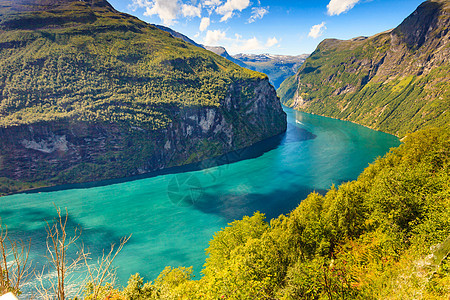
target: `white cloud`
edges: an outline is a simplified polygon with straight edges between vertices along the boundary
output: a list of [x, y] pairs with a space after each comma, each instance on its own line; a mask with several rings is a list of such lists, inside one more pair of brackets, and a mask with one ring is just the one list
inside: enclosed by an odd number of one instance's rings
[[139, 7], [146, 7], [148, 5], [149, 7], [150, 3], [149, 0], [132, 0], [132, 3], [129, 5], [127, 6], [133, 11], [134, 11]]
[[361, 0], [330, 0], [329, 4], [327, 5], [328, 13], [331, 16], [340, 14], [348, 11], [354, 7]]
[[315, 39], [323, 35], [323, 34], [326, 29], [325, 22], [321, 22], [323, 23], [312, 26], [308, 35], [308, 36], [313, 38]]
[[183, 4], [182, 7], [182, 12], [184, 17], [201, 17], [202, 7], [200, 3], [198, 6]]
[[249, 23], [253, 23], [254, 22], [258, 19], [262, 19], [268, 12], [269, 14], [269, 7], [253, 7], [252, 10], [252, 14], [250, 18], [248, 20]]
[[134, 10], [139, 7], [141, 8], [145, 8], [146, 10], [144, 14], [145, 16], [149, 16], [158, 15], [165, 25], [172, 25], [180, 12], [179, 0], [133, 0], [131, 7]]
[[241, 43], [240, 50], [244, 52], [247, 51], [258, 50], [263, 48], [259, 40], [255, 37], [252, 38], [247, 40], [245, 40]]
[[228, 37], [225, 31], [217, 30], [208, 30], [204, 39], [203, 44], [210, 46], [224, 46], [228, 52], [234, 54], [238, 53], [261, 52], [280, 43], [280, 41], [276, 37], [268, 38], [266, 43], [261, 42], [257, 37], [253, 37], [248, 39], [243, 39], [241, 35], [237, 33], [232, 37]]
[[218, 6], [223, 2], [220, 0], [206, 0], [202, 3], [206, 6]]
[[268, 39], [265, 46], [270, 48], [279, 43], [279, 42], [276, 37], [272, 37], [274, 38], [268, 38]]
[[248, 39], [240, 39], [243, 37], [237, 34], [236, 35], [236, 39], [230, 39], [231, 44], [226, 47], [229, 53], [242, 53], [265, 49], [264, 45], [255, 37]]
[[208, 30], [205, 37], [204, 42], [205, 45], [213, 46], [217, 46], [219, 42], [225, 40], [226, 38], [226, 33], [220, 30], [212, 30], [214, 31]]
[[221, 19], [220, 21], [223, 22], [229, 19], [233, 16], [233, 12], [232, 11], [228, 11], [230, 12], [225, 13]]
[[227, 0], [224, 4], [218, 7], [217, 6], [216, 12], [219, 14], [224, 16], [221, 18], [221, 22], [225, 21], [229, 19], [234, 15], [234, 11], [241, 11], [245, 9], [250, 6], [250, 0]]
[[199, 30], [203, 32], [204, 31], [209, 27], [210, 23], [210, 18], [206, 17], [202, 18], [200, 23]]

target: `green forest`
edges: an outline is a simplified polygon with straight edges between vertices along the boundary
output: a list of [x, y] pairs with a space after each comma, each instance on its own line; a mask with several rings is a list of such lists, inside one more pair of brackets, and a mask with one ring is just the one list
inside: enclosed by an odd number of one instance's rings
[[[277, 91], [283, 104], [307, 112], [347, 120], [402, 137], [427, 126], [441, 127], [450, 121], [450, 113], [448, 109], [448, 99], [450, 99], [449, 78], [449, 65], [446, 52], [449, 48], [448, 41], [448, 30], [450, 6], [447, 0], [434, 0], [425, 2], [399, 26], [394, 29], [369, 37], [361, 37], [349, 40], [327, 39], [321, 42], [317, 48], [300, 68], [296, 75], [285, 80]], [[430, 28], [425, 32], [419, 32], [419, 28]]]
[[[356, 180], [331, 187], [324, 196], [313, 192], [290, 213], [271, 220], [265, 220], [264, 215], [258, 212], [231, 223], [213, 236], [206, 251], [206, 259], [201, 278], [195, 278], [190, 267], [166, 267], [154, 281], [147, 282], [137, 274], [131, 276], [126, 287], [119, 287], [106, 280], [90, 280], [79, 296], [85, 299], [114, 299], [118, 300], [157, 299], [448, 299], [450, 289], [450, 127], [438, 128], [430, 128], [407, 136], [403, 144], [368, 166]], [[5, 290], [20, 291], [4, 275], [0, 280], [0, 286]], [[50, 226], [50, 234], [59, 224]], [[106, 265], [112, 263], [109, 254]]]
[[81, 1], [69, 1], [53, 8], [40, 11], [33, 5], [33, 11], [7, 11], [8, 1], [2, 1], [0, 5], [0, 127], [7, 127], [68, 119], [81, 121], [114, 123], [154, 130], [164, 128], [174, 117], [173, 112], [179, 108], [196, 106], [217, 107], [224, 98], [231, 83], [246, 80], [266, 78], [266, 75], [242, 68], [210, 52], [175, 38], [168, 34], [131, 16], [120, 13], [109, 7], [97, 7]]
[[[243, 127], [244, 118], [238, 112], [226, 114], [224, 105], [226, 96], [233, 97], [241, 107], [255, 97], [255, 88], [262, 82], [268, 82], [267, 75], [243, 68], [207, 50], [194, 46], [132, 16], [117, 11], [105, 1], [58, 1], [48, 0], [16, 1], [0, 0], [0, 134], [4, 142], [0, 144], [0, 195], [36, 188], [63, 184], [102, 180], [139, 174], [143, 166], [149, 172], [162, 167], [150, 162], [164, 145], [164, 130], [181, 123], [185, 111], [201, 111], [206, 108], [216, 108], [236, 128]], [[161, 162], [167, 167], [191, 163], [248, 145], [267, 134], [258, 123], [254, 128], [236, 132], [235, 143], [226, 150], [221, 148], [219, 136], [192, 141], [192, 149], [186, 149], [192, 157], [173, 157], [173, 161]], [[21, 140], [47, 141], [52, 134], [69, 136], [72, 132], [77, 132], [70, 143], [78, 145], [76, 157], [68, 159], [67, 152], [52, 163], [44, 155], [31, 151], [22, 155], [35, 157], [25, 160], [17, 157], [23, 149]], [[86, 147], [87, 141], [107, 137], [104, 145], [96, 147], [89, 155], [79, 147]], [[23, 167], [25, 161], [35, 165]], [[280, 129], [284, 120], [280, 114]], [[268, 128], [274, 132], [279, 128]]]
[[200, 279], [192, 278], [192, 269], [183, 267], [175, 268], [167, 267], [155, 281], [144, 283], [144, 279], [137, 274], [130, 278], [127, 286], [121, 289], [104, 288], [102, 297], [112, 299], [448, 299], [450, 290], [450, 127], [426, 129], [409, 135], [404, 143], [367, 167], [357, 180], [333, 187], [323, 196], [313, 192], [292, 212], [267, 221], [261, 212], [234, 222], [215, 234], [206, 250], [207, 258]]

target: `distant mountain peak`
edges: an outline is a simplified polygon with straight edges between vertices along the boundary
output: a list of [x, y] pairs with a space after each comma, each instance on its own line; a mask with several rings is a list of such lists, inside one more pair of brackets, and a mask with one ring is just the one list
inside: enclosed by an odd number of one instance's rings
[[166, 27], [161, 25], [151, 24], [161, 30], [165, 31], [171, 34], [173, 37], [178, 38], [184, 41], [201, 48], [204, 48], [203, 45], [197, 43], [188, 37], [168, 27]]
[[234, 62], [239, 65], [255, 71], [264, 73], [268, 75], [269, 79], [276, 89], [277, 89], [284, 80], [288, 77], [295, 74], [298, 69], [309, 55], [310, 54], [304, 54], [295, 56], [270, 54], [267, 53], [263, 54], [245, 54], [241, 53], [236, 55], [229, 55], [225, 48], [220, 46], [203, 46], [208, 50], [213, 52]]
[[438, 126], [449, 123], [448, 105], [450, 86], [448, 71], [450, 64], [450, 0], [430, 0], [424, 2], [397, 27], [369, 37], [357, 37], [349, 40], [327, 39], [321, 42], [315, 51], [294, 76], [287, 79], [278, 90], [278, 94], [284, 104], [308, 112], [351, 121], [400, 136], [427, 126]]
[[240, 66], [249, 68], [248, 67], [246, 64], [230, 55], [224, 47], [220, 46], [206, 46], [205, 44], [204, 48], [210, 51], [227, 59], [235, 63]]
[[206, 46], [205, 44], [204, 48], [219, 55], [226, 55], [230, 56], [225, 48], [221, 46]]

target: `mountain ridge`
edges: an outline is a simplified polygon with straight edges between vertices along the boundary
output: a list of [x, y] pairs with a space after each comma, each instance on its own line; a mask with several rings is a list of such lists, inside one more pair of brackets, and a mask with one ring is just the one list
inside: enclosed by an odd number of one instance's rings
[[244, 62], [236, 58], [229, 54], [225, 48], [221, 46], [211, 46], [203, 45], [204, 48], [210, 51], [227, 59], [233, 62], [242, 67], [249, 67]]
[[199, 44], [194, 41], [185, 35], [182, 34], [167, 27], [159, 25], [153, 25], [169, 33], [174, 37], [178, 38], [199, 47], [203, 48], [223, 57], [240, 66], [259, 72], [267, 74], [269, 79], [276, 89], [278, 89], [281, 83], [290, 76], [295, 74], [298, 69], [309, 55], [305, 54], [292, 56], [293, 55], [280, 55], [262, 54], [258, 55], [250, 54], [242, 54], [230, 55], [224, 46], [211, 46]]
[[298, 69], [309, 55], [305, 54], [292, 56], [292, 55], [255, 54], [244, 54], [242, 53], [234, 55], [230, 55], [224, 47], [220, 46], [203, 46], [204, 48], [217, 54], [243, 67], [262, 73], [267, 74], [272, 84], [274, 85], [275, 89], [278, 89], [281, 83], [290, 76], [295, 74]]
[[[125, 177], [195, 162], [249, 146], [257, 142], [281, 133], [286, 129], [286, 116], [266, 75], [242, 68], [204, 49], [196, 47], [134, 17], [118, 12], [104, 1], [72, 1], [22, 0], [22, 2], [0, 1], [0, 193], [9, 193], [39, 187]], [[59, 3], [51, 9], [45, 5]]]
[[288, 78], [281, 86], [278, 92], [283, 104], [308, 112], [355, 122], [379, 130], [401, 136], [425, 126], [442, 126], [450, 120], [448, 109], [449, 89], [449, 80], [445, 78], [449, 68], [448, 26], [450, 10], [448, 1], [427, 1], [422, 4], [396, 28], [372, 36], [347, 40], [329, 39], [322, 41], [295, 76]]

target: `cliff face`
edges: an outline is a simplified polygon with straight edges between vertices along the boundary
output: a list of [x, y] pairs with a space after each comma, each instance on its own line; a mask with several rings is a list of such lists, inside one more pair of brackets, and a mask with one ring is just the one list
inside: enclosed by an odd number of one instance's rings
[[[43, 186], [99, 180], [129, 176], [199, 161], [242, 148], [286, 131], [286, 118], [276, 93], [265, 75], [241, 68], [214, 54], [174, 38], [168, 34], [133, 17], [117, 12], [105, 1], [20, 0], [20, 2], [0, 1], [0, 78], [0, 194]], [[55, 5], [50, 9], [40, 12], [45, 5]]]
[[[196, 107], [188, 107], [176, 112], [176, 119], [163, 129], [152, 131], [133, 126], [125, 127], [115, 124], [84, 122], [69, 120], [37, 123], [28, 125], [14, 126], [0, 129], [1, 143], [1, 164], [0, 176], [22, 182], [20, 185], [27, 187], [89, 181], [135, 175], [170, 167], [196, 162], [242, 148], [282, 132], [286, 125], [283, 118], [283, 112], [272, 86], [265, 79], [254, 83], [255, 96], [245, 101], [235, 96], [242, 84], [248, 85], [248, 82], [235, 83], [229, 87], [229, 91], [221, 106], [208, 108]], [[6, 193], [14, 190], [3, 187]]]
[[448, 1], [436, 0], [425, 2], [396, 28], [368, 38], [361, 37], [346, 41], [336, 40], [324, 40], [300, 69], [296, 75], [286, 80], [277, 91], [285, 104], [304, 111], [356, 122], [380, 130], [401, 136], [407, 133], [429, 125], [442, 125], [450, 122], [450, 114], [448, 107], [450, 97], [449, 84], [450, 80], [448, 76], [450, 52], [449, 44], [450, 36], [449, 29], [450, 5]]

